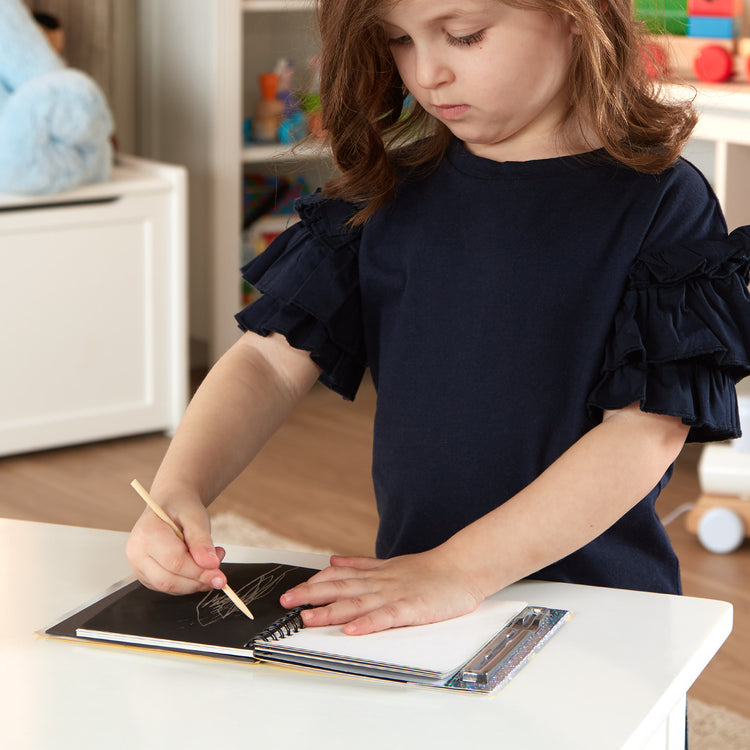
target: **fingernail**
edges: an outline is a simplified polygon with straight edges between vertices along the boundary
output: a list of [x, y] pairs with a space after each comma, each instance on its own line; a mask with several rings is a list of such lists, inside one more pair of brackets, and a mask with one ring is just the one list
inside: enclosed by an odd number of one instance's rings
[[215, 577], [211, 582], [212, 586], [217, 589], [221, 589], [224, 585], [223, 580], [219, 577]]

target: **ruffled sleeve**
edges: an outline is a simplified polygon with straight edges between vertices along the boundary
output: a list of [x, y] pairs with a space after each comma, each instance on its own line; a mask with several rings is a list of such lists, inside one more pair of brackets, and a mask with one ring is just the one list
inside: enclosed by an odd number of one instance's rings
[[750, 227], [742, 227], [723, 237], [689, 242], [683, 238], [679, 244], [642, 254], [632, 265], [607, 350], [601, 379], [590, 395], [589, 410], [617, 409], [639, 400], [644, 411], [677, 416], [690, 427], [688, 441], [697, 442], [734, 438], [741, 434], [734, 383], [750, 373], [750, 297], [747, 286], [750, 263]]
[[262, 253], [241, 269], [243, 277], [264, 295], [237, 314], [236, 319], [241, 329], [265, 335], [274, 332], [284, 335], [293, 347], [309, 351], [312, 359], [322, 368], [321, 382], [349, 400], [354, 398], [367, 366], [362, 321], [357, 252], [361, 231], [344, 226], [356, 209], [352, 204], [327, 199], [320, 192], [297, 201], [296, 207], [301, 220], [285, 231]]

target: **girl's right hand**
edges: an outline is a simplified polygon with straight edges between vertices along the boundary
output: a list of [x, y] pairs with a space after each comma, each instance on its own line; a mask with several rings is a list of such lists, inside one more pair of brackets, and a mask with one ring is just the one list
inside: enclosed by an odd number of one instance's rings
[[226, 578], [218, 567], [226, 554], [223, 548], [214, 546], [211, 538], [209, 516], [204, 506], [198, 501], [181, 506], [179, 513], [167, 511], [183, 533], [185, 541], [181, 541], [170, 527], [147, 507], [132, 529], [127, 545], [127, 555], [135, 576], [148, 588], [171, 594], [186, 594], [222, 588], [226, 585]]

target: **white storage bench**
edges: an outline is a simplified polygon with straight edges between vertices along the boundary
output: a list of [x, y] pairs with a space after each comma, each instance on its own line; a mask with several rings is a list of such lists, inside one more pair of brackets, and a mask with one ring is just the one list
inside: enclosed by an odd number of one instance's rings
[[0, 196], [0, 456], [144, 432], [174, 430], [184, 410], [187, 398], [186, 171], [182, 168], [131, 158], [120, 158], [110, 181], [49, 197]]

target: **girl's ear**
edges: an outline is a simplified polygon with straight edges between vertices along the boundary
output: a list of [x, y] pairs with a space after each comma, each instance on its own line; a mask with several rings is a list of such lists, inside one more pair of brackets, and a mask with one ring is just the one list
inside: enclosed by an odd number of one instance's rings
[[[577, 20], [571, 15], [569, 21], [569, 27], [570, 33], [577, 35], [581, 35], [582, 31], [580, 26]], [[600, 0], [600, 9], [602, 15], [606, 14], [608, 10], [608, 0]]]
[[578, 22], [573, 16], [569, 16], [569, 33], [576, 35], [581, 35], [582, 31]]

